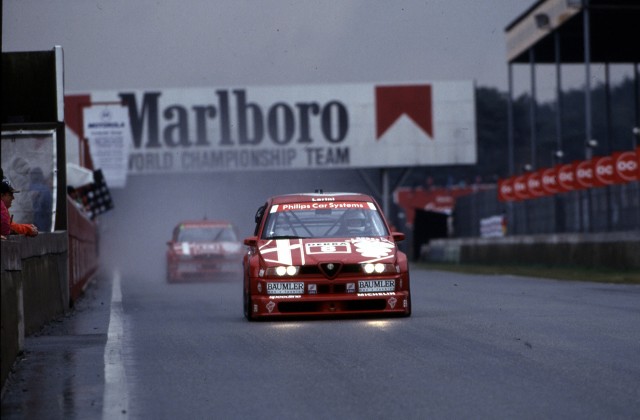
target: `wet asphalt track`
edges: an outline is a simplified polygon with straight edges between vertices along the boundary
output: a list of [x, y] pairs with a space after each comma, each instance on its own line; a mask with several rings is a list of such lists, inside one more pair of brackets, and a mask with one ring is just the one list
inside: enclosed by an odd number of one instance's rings
[[510, 277], [496, 277], [416, 270], [412, 271], [413, 315], [410, 319], [383, 319], [269, 322], [247, 323], [242, 316], [241, 285], [239, 279], [206, 284], [169, 285], [157, 277], [134, 272], [120, 274], [120, 293], [113, 288], [114, 276], [107, 272], [93, 284], [70, 316], [51, 324], [40, 335], [26, 338], [26, 351], [3, 394], [2, 419], [91, 419], [110, 418], [157, 419], [251, 418], [378, 419], [393, 417], [412, 418], [538, 418], [625, 419], [637, 418], [640, 411], [640, 287]]

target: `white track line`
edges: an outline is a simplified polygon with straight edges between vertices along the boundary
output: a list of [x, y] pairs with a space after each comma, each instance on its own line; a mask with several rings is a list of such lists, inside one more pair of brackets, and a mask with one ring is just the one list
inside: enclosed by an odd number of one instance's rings
[[120, 282], [120, 274], [116, 271], [113, 276], [112, 285], [112, 295], [110, 309], [110, 316], [107, 341], [104, 354], [104, 375], [105, 383], [102, 415], [103, 419], [128, 419], [129, 415], [127, 384], [123, 360], [123, 345], [122, 343], [124, 334], [123, 325], [123, 319], [122, 296]]

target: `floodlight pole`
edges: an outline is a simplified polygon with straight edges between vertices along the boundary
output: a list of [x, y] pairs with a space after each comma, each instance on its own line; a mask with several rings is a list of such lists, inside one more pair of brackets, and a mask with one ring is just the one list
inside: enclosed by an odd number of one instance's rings
[[[593, 147], [592, 126], [591, 79], [590, 64], [591, 66], [590, 38], [590, 23], [589, 0], [584, 0], [583, 13], [583, 41], [585, 68], [585, 87], [584, 91], [585, 97], [585, 158], [589, 161], [592, 157], [592, 145]], [[583, 216], [583, 231], [587, 232], [591, 230], [591, 194], [589, 189], [584, 192], [586, 200], [585, 201], [586, 211], [580, 211]]]
[[635, 121], [634, 128], [632, 131], [632, 148], [634, 149], [639, 145], [638, 141], [640, 138], [640, 85], [639, 64], [636, 60], [634, 63], [634, 106]]
[[[563, 139], [562, 120], [563, 112], [562, 89], [561, 57], [560, 35], [558, 30], [554, 30], [555, 56], [556, 78], [556, 103], [557, 107], [556, 118], [556, 153], [563, 151]], [[555, 163], [552, 159], [552, 165]]]
[[531, 154], [530, 163], [535, 170], [537, 167], [536, 135], [536, 108], [537, 104], [536, 93], [536, 83], [535, 60], [535, 52], [532, 46], [529, 50], [531, 92], [530, 111], [530, 135], [531, 137], [530, 142]]
[[513, 93], [513, 65], [510, 61], [508, 64], [508, 96], [507, 101], [508, 137], [508, 175], [511, 176], [515, 175], [514, 152], [514, 138]]
[[591, 62], [590, 45], [589, 2], [588, 0], [584, 0], [583, 21], [583, 41], [585, 68], [585, 86], [584, 90], [585, 100], [585, 133], [586, 137], [585, 142], [585, 155], [586, 159], [591, 159], [592, 155], [592, 151], [589, 143], [592, 139], [592, 123], [591, 118], [592, 114], [591, 91], [591, 75], [590, 68]]

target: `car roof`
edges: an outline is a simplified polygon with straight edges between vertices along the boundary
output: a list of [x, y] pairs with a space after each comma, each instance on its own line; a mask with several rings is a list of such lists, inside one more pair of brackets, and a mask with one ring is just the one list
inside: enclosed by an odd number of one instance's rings
[[371, 196], [365, 194], [349, 192], [325, 192], [319, 193], [300, 193], [280, 195], [270, 197], [268, 201], [271, 204], [280, 204], [315, 201], [353, 201], [376, 202]]

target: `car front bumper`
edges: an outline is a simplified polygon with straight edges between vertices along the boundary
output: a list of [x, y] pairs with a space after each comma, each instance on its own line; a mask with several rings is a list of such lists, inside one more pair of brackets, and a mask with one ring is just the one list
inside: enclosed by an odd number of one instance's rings
[[411, 310], [410, 294], [407, 290], [397, 292], [363, 293], [352, 293], [325, 295], [253, 295], [250, 300], [251, 317], [255, 319], [262, 318], [324, 316], [334, 316], [387, 315], [409, 315]]

